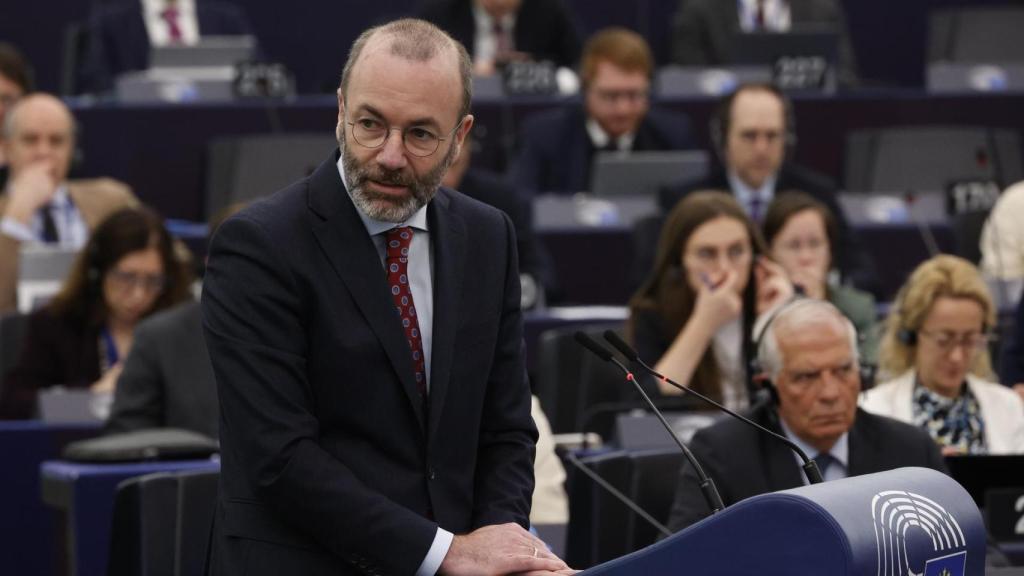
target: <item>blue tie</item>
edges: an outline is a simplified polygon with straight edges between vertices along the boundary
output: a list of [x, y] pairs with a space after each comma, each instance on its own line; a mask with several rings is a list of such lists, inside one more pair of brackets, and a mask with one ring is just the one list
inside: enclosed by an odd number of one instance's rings
[[827, 470], [832, 463], [836, 462], [836, 460], [830, 453], [824, 452], [826, 453], [820, 453], [812, 459], [816, 462], [823, 479], [825, 475]]

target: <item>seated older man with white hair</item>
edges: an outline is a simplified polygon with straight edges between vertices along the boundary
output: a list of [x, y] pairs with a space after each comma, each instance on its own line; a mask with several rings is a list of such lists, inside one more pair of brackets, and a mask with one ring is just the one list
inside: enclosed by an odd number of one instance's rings
[[[912, 426], [860, 410], [856, 403], [861, 388], [856, 330], [850, 321], [828, 301], [798, 298], [780, 307], [758, 332], [758, 360], [768, 379], [769, 399], [752, 407], [748, 416], [756, 422], [789, 438], [816, 460], [826, 481], [908, 466], [923, 466], [946, 472], [940, 452], [926, 434]], [[797, 487], [803, 484], [799, 458], [782, 443], [734, 419], [726, 419], [698, 432], [689, 446], [717, 486], [727, 506], [754, 495]], [[668, 525], [674, 532], [682, 529], [710, 514], [692, 467], [684, 465]]]

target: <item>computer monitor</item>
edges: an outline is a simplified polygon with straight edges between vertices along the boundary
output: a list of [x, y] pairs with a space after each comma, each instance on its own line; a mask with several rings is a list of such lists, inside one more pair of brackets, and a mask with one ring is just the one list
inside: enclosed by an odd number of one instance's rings
[[27, 245], [20, 250], [18, 280], [18, 310], [27, 313], [37, 308], [58, 292], [63, 282], [70, 270], [78, 254], [78, 249], [45, 245]]
[[763, 32], [737, 33], [734, 38], [734, 50], [731, 65], [763, 65], [774, 66], [782, 57], [822, 57], [830, 66], [834, 66], [838, 58], [839, 34], [834, 28], [825, 26], [795, 28], [785, 33]]
[[590, 189], [595, 196], [644, 196], [655, 198], [660, 187], [678, 182], [704, 177], [708, 170], [709, 156], [706, 151], [686, 151], [642, 151], [626, 153], [622, 152], [600, 152], [594, 157]]
[[1024, 467], [1024, 455], [969, 455], [965, 456], [949, 456], [944, 459], [950, 472], [950, 476], [965, 488], [979, 507], [984, 507], [986, 503], [986, 492], [993, 489], [1008, 488], [1018, 488], [1024, 486], [1024, 477], [1020, 474]]
[[176, 44], [152, 47], [150, 54], [150, 68], [232, 67], [239, 63], [251, 60], [254, 56], [256, 45], [255, 37], [250, 35], [236, 35], [232, 36], [203, 36], [195, 45]]

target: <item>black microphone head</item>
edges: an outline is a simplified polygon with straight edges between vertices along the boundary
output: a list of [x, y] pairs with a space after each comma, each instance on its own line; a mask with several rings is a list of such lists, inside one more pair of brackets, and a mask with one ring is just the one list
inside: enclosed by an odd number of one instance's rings
[[615, 348], [629, 361], [634, 362], [639, 361], [639, 354], [612, 330], [606, 330], [603, 334], [605, 340], [611, 344]]
[[612, 354], [606, 349], [601, 346], [588, 335], [581, 331], [576, 331], [574, 337], [577, 342], [589, 350], [597, 356], [603, 361], [607, 362], [612, 360]]

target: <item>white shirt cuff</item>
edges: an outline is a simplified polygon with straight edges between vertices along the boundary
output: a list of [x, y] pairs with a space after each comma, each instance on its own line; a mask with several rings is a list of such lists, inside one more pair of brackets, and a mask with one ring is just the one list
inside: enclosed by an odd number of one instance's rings
[[37, 240], [32, 228], [10, 217], [5, 217], [0, 220], [0, 233], [19, 241], [26, 242], [33, 242]]
[[438, 570], [450, 547], [454, 537], [453, 533], [447, 531], [438, 527], [434, 540], [424, 559], [416, 573], [416, 576], [434, 576]]

